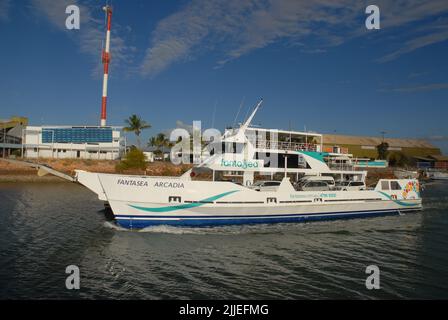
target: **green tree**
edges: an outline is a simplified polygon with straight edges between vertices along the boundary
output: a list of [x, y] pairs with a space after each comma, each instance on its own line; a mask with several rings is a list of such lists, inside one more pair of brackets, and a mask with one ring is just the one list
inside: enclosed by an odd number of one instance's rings
[[150, 124], [143, 120], [138, 116], [134, 114], [124, 121], [128, 125], [122, 129], [126, 132], [134, 132], [137, 138], [137, 144], [139, 149], [141, 149], [140, 135], [143, 129], [151, 128]]
[[157, 136], [153, 137], [151, 137], [148, 143], [148, 145], [156, 148], [156, 150], [154, 153], [161, 155], [163, 154], [162, 149], [165, 147], [169, 148], [173, 145], [171, 143], [164, 133], [159, 133]]
[[389, 164], [392, 166], [397, 166], [402, 167], [406, 166], [410, 164], [410, 159], [407, 155], [402, 152], [394, 152], [390, 154], [388, 158]]
[[377, 145], [378, 159], [382, 160], [386, 160], [387, 159], [389, 144], [386, 142], [382, 142], [381, 144]]
[[116, 165], [116, 171], [121, 172], [125, 170], [132, 169], [138, 169], [145, 170], [146, 168], [146, 160], [143, 152], [137, 148], [133, 147], [134, 148], [131, 148], [129, 152], [127, 152], [123, 159]]

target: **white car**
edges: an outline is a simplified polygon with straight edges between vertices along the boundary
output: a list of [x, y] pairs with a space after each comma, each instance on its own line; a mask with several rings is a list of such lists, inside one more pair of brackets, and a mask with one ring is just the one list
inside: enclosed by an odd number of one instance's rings
[[346, 191], [353, 191], [366, 190], [366, 186], [364, 182], [360, 181], [344, 181], [346, 182], [342, 182], [339, 186], [339, 190]]
[[[334, 178], [330, 176], [306, 176], [304, 177], [298, 181], [297, 186], [300, 188], [302, 188], [310, 182], [320, 182], [314, 186], [312, 183], [314, 189], [315, 187], [317, 191], [317, 188], [321, 187], [325, 189], [326, 190], [327, 189], [324, 184], [320, 183], [321, 182], [325, 183], [328, 186], [329, 190], [334, 190], [336, 187]], [[311, 185], [307, 186], [311, 188]]]
[[299, 190], [304, 191], [327, 191], [331, 190], [330, 186], [324, 181], [308, 181], [303, 184], [299, 186]]
[[256, 182], [248, 188], [255, 190], [256, 191], [277, 191], [277, 190], [281, 183], [280, 181], [260, 181]]

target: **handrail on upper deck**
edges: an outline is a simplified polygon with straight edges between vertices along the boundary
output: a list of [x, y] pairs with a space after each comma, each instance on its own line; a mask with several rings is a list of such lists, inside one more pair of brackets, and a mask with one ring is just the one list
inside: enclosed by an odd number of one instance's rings
[[256, 148], [265, 149], [276, 149], [280, 150], [299, 151], [317, 151], [317, 144], [305, 143], [288, 142], [282, 141], [278, 141], [272, 142], [274, 141], [268, 140], [258, 139], [256, 142]]

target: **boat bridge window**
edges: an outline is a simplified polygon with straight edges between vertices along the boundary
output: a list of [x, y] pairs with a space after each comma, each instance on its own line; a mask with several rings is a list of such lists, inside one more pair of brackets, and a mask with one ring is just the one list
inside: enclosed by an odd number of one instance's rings
[[400, 185], [397, 181], [391, 181], [390, 186], [391, 186], [391, 190], [400, 190], [402, 189]]
[[209, 150], [210, 155], [228, 153], [239, 154], [243, 152], [244, 148], [244, 143], [235, 143], [224, 142], [220, 143], [214, 143], [210, 144], [208, 148]]
[[264, 160], [264, 167], [275, 168], [285, 168], [285, 161], [288, 168], [294, 169], [301, 168], [305, 168], [309, 169], [311, 168], [303, 158], [301, 155], [293, 154], [269, 153], [255, 152], [255, 159]]

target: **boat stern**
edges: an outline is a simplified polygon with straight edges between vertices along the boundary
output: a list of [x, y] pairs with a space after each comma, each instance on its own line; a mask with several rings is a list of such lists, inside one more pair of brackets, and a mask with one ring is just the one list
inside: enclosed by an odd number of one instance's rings
[[419, 181], [416, 179], [380, 179], [377, 184], [375, 190], [388, 199], [403, 208], [409, 209], [422, 210], [422, 205], [421, 190]]

